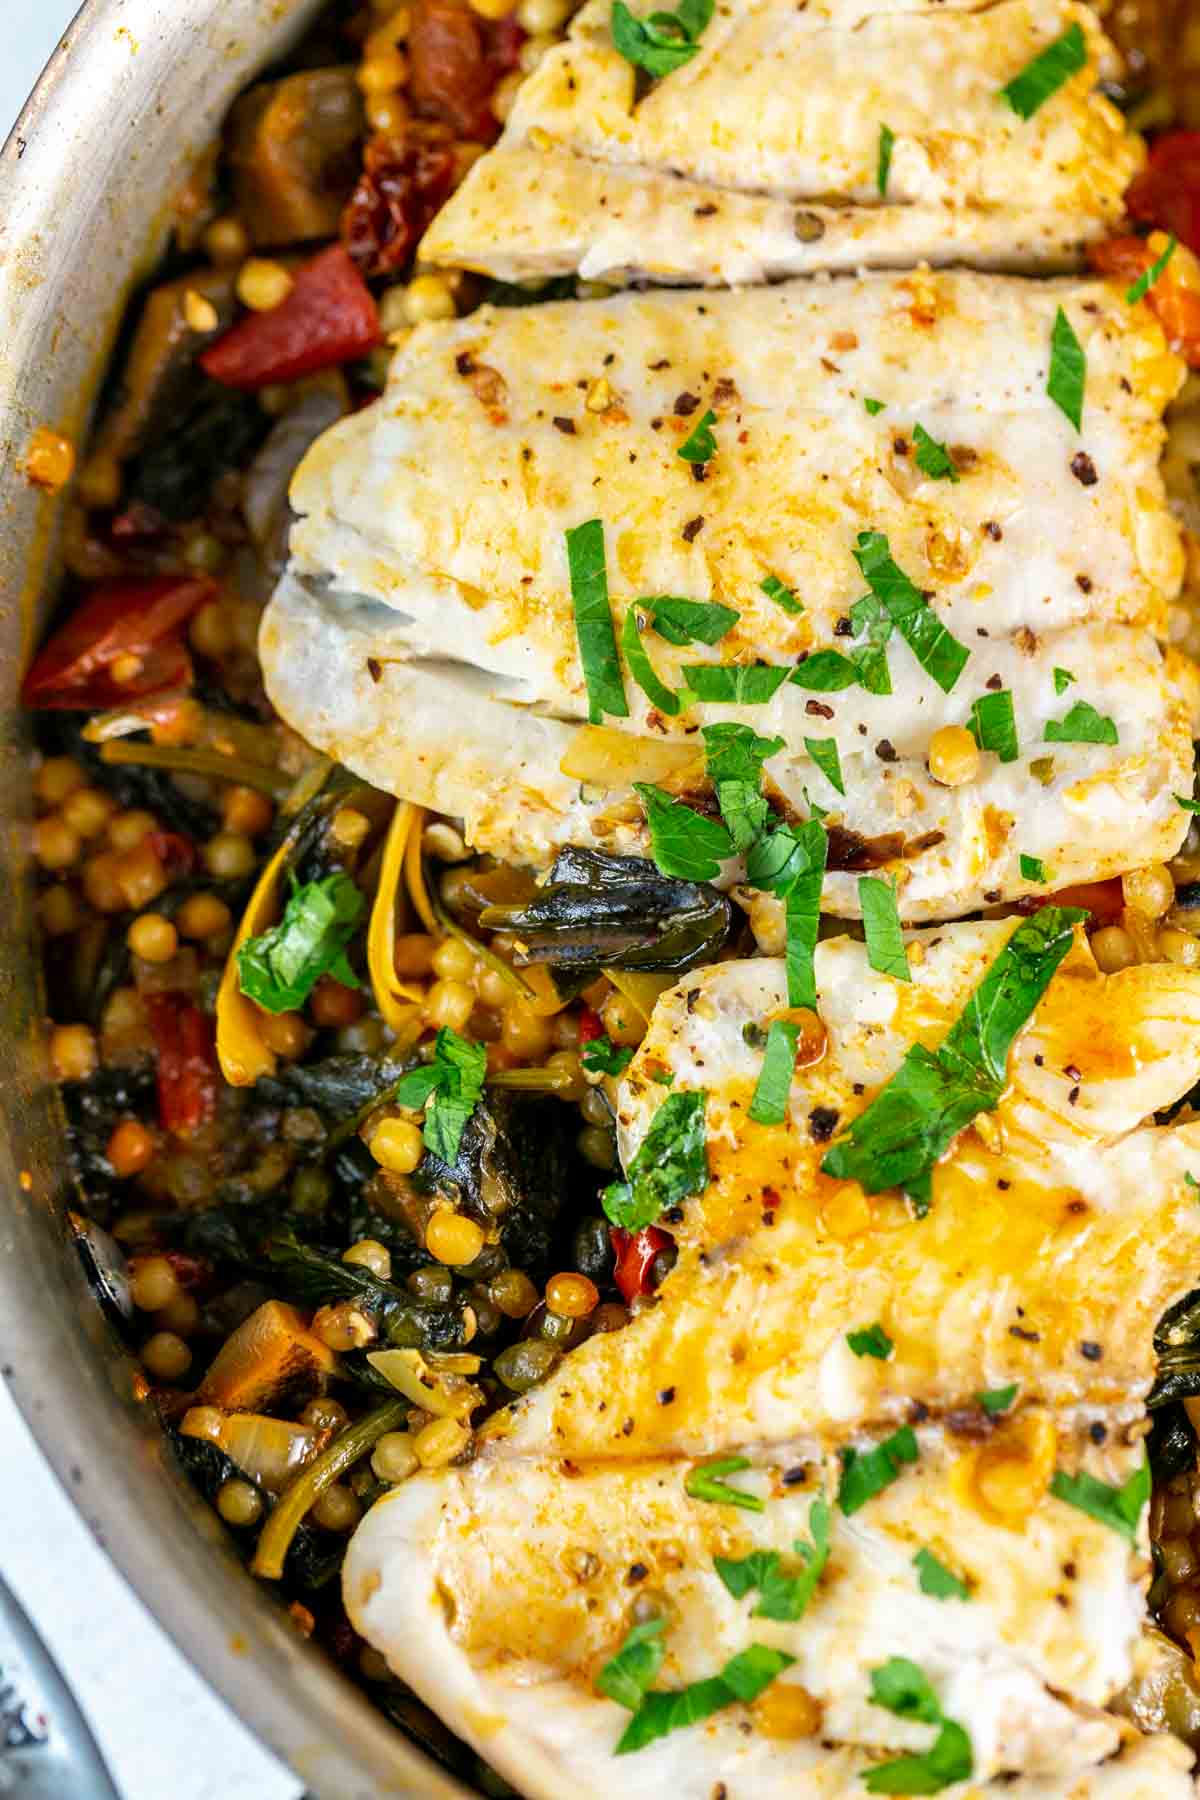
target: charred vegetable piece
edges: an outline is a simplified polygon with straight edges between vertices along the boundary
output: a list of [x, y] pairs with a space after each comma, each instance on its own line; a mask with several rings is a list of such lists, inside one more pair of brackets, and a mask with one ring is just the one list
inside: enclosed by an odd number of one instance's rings
[[364, 274], [372, 277], [390, 274], [403, 269], [410, 262], [419, 239], [452, 190], [455, 163], [453, 151], [447, 144], [419, 140], [398, 145], [392, 139], [379, 139], [366, 145], [363, 170], [341, 220], [341, 235], [347, 251]]
[[270, 1410], [289, 1412], [323, 1390], [336, 1367], [336, 1358], [326, 1345], [310, 1331], [296, 1308], [276, 1299], [264, 1303], [227, 1338], [197, 1389], [197, 1401], [230, 1410], [258, 1412]]
[[354, 185], [365, 118], [354, 67], [310, 69], [252, 88], [238, 100], [231, 112], [227, 136], [228, 159], [232, 168], [236, 208], [257, 246], [277, 246], [336, 236], [340, 214]]
[[522, 943], [524, 960], [574, 968], [609, 966], [650, 971], [682, 971], [716, 955], [728, 935], [732, 915], [729, 901], [709, 885], [664, 878], [648, 860], [573, 848], [561, 852], [551, 869], [548, 884], [530, 901], [521, 907], [489, 907], [480, 915], [483, 927], [513, 932]]
[[106, 1150], [116, 1127], [124, 1118], [148, 1116], [154, 1108], [154, 1073], [148, 1065], [129, 1068], [100, 1068], [84, 1080], [63, 1084], [60, 1090], [68, 1123], [68, 1143], [73, 1173], [87, 1199], [90, 1216], [105, 1220], [125, 1185], [116, 1181]]
[[212, 1022], [188, 996], [177, 992], [147, 993], [145, 1003], [155, 1042], [159, 1115], [163, 1127], [174, 1134], [189, 1136], [211, 1121], [216, 1111], [218, 1076]]
[[[309, 1591], [321, 1588], [335, 1577], [340, 1567], [345, 1547], [344, 1539], [302, 1522], [289, 1536], [287, 1553], [282, 1576], [285, 1586]], [[174, 1431], [169, 1433], [171, 1445], [186, 1473], [207, 1501], [214, 1506], [221, 1488], [231, 1479], [249, 1480], [258, 1491], [266, 1513], [275, 1504], [270, 1494], [213, 1442]]]
[[93, 709], [107, 707], [189, 681], [191, 661], [181, 639], [184, 625], [199, 608], [217, 594], [216, 584], [206, 577], [167, 577], [150, 580], [118, 580], [98, 585], [38, 654], [22, 685], [22, 704], [29, 708]]
[[[1094, 269], [1130, 284], [1128, 292], [1136, 292], [1140, 283], [1149, 283], [1141, 296], [1156, 315], [1170, 344], [1192, 367], [1200, 366], [1200, 292], [1194, 283], [1196, 265], [1192, 253], [1178, 246], [1151, 283], [1148, 278], [1158, 269], [1162, 254], [1145, 239], [1127, 235], [1092, 246], [1088, 256]], [[1196, 203], [1200, 207], [1200, 156], [1196, 168]]]
[[1145, 167], [1131, 184], [1126, 196], [1127, 209], [1133, 219], [1154, 225], [1171, 232], [1185, 245], [1200, 255], [1200, 131], [1185, 130], [1168, 133], [1158, 138], [1152, 147]]
[[[127, 462], [174, 427], [180, 416], [191, 407], [204, 384], [195, 364], [196, 353], [232, 323], [236, 313], [233, 274], [223, 270], [201, 270], [153, 288], [145, 301], [111, 402], [106, 412], [95, 444], [96, 451]], [[197, 333], [187, 320], [186, 296], [195, 293], [215, 307], [219, 321], [211, 333]]]
[[270, 428], [270, 421], [253, 398], [232, 390], [221, 392], [206, 381], [191, 401], [174, 414], [165, 431], [156, 434], [129, 466], [128, 497], [150, 508], [168, 522], [186, 521], [202, 513], [218, 474], [236, 467], [261, 443]]
[[1146, 1403], [1149, 1409], [1161, 1408], [1172, 1402], [1200, 1394], [1200, 1289], [1195, 1289], [1169, 1308], [1160, 1320], [1154, 1336], [1154, 1347], [1158, 1360], [1157, 1378]]
[[363, 357], [382, 341], [377, 305], [345, 249], [335, 244], [296, 271], [291, 291], [277, 308], [245, 316], [199, 358], [205, 373], [224, 385], [250, 391], [295, 380], [331, 366]]
[[363, 1266], [343, 1263], [336, 1253], [328, 1255], [301, 1242], [290, 1229], [282, 1228], [269, 1236], [263, 1246], [262, 1264], [283, 1289], [309, 1307], [353, 1300], [375, 1324], [382, 1337], [397, 1347], [439, 1352], [464, 1348], [467, 1338], [460, 1304], [424, 1304], [398, 1288], [371, 1275]]
[[572, 1147], [571, 1111], [554, 1100], [506, 1099], [491, 1092], [477, 1105], [464, 1130], [453, 1168], [428, 1151], [413, 1181], [415, 1186], [440, 1193], [484, 1224], [497, 1226], [504, 1251], [513, 1265], [536, 1273], [548, 1265], [554, 1225], [568, 1196], [580, 1191], [593, 1172], [585, 1175]]

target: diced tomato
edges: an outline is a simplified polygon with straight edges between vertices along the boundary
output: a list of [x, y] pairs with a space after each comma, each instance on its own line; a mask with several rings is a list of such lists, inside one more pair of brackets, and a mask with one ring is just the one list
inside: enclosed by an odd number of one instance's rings
[[1200, 131], [1184, 130], [1165, 134], [1152, 147], [1145, 168], [1132, 182], [1125, 196], [1130, 217], [1172, 233], [1200, 255]]
[[1122, 883], [1119, 876], [1105, 880], [1075, 884], [1043, 895], [1028, 896], [1017, 902], [1015, 910], [1028, 915], [1050, 905], [1083, 909], [1090, 913], [1092, 926], [1110, 925], [1119, 918], [1124, 906]]
[[400, 146], [387, 139], [375, 139], [365, 148], [363, 173], [342, 217], [342, 240], [352, 259], [367, 276], [378, 276], [402, 269], [409, 261], [421, 236], [450, 193], [455, 163], [453, 150], [446, 144], [415, 140]]
[[43, 648], [23, 681], [22, 702], [28, 708], [85, 709], [107, 708], [190, 681], [191, 663], [181, 639], [182, 625], [217, 593], [216, 584], [206, 576], [111, 581], [98, 586]]
[[150, 843], [170, 881], [174, 882], [193, 874], [197, 861], [196, 845], [187, 837], [179, 833], [167, 831], [155, 831], [148, 834]]
[[282, 303], [269, 311], [247, 314], [198, 358], [205, 373], [224, 385], [248, 391], [291, 381], [341, 363], [361, 358], [383, 341], [376, 304], [344, 246], [334, 244], [297, 270], [291, 290]]
[[212, 1022], [186, 994], [172, 991], [143, 995], [157, 1052], [157, 1087], [160, 1121], [165, 1130], [187, 1136], [213, 1120], [219, 1084]]
[[604, 1035], [604, 1027], [600, 1016], [590, 1007], [585, 1004], [580, 1007], [579, 1018], [579, 1044], [584, 1045]]
[[[1180, 243], [1144, 298], [1161, 323], [1169, 344], [1193, 366], [1200, 366], [1200, 269], [1192, 252]], [[1093, 267], [1101, 273], [1115, 277], [1132, 285], [1155, 261], [1167, 242], [1156, 234], [1149, 240], [1130, 235], [1094, 245], [1088, 254]]]
[[614, 1280], [628, 1305], [639, 1295], [650, 1292], [650, 1271], [658, 1253], [672, 1245], [673, 1241], [669, 1234], [656, 1227], [649, 1226], [632, 1233], [620, 1227], [610, 1227], [609, 1235], [615, 1258]]
[[406, 47], [410, 63], [409, 93], [418, 116], [442, 121], [460, 138], [490, 144], [498, 134], [500, 125], [490, 107], [491, 96], [501, 76], [515, 68], [525, 35], [513, 19], [488, 23], [460, 0], [416, 0]]

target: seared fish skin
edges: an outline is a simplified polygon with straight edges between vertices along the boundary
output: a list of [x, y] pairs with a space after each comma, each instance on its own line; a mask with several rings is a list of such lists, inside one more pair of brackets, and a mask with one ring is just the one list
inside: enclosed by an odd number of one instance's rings
[[[914, 1042], [936, 1045], [1016, 926], [1008, 919], [912, 934], [910, 985], [868, 970], [863, 946], [841, 938], [817, 946], [818, 984], [830, 1043], [824, 1061], [796, 1073], [785, 1123], [755, 1126], [746, 1111], [760, 1057], [743, 1033], [785, 1006], [783, 974], [773, 961], [723, 964], [684, 978], [663, 997], [619, 1095], [625, 1164], [667, 1092], [706, 1088], [709, 1185], [673, 1223], [681, 1256], [656, 1298], [623, 1332], [590, 1338], [541, 1388], [489, 1420], [473, 1464], [416, 1477], [370, 1511], [349, 1547], [343, 1585], [350, 1618], [399, 1673], [533, 1799], [628, 1792], [828, 1797], [864, 1794], [863, 1775], [889, 1755], [927, 1750], [932, 1731], [897, 1718], [872, 1700], [871, 1671], [894, 1656], [916, 1662], [972, 1745], [972, 1778], [943, 1790], [956, 1797], [986, 1789], [1027, 1796], [1193, 1795], [1189, 1753], [1169, 1739], [1137, 1739], [1104, 1707], [1130, 1678], [1148, 1574], [1144, 1513], [1126, 1533], [1072, 1502], [1073, 1484], [1137, 1481], [1155, 1320], [1195, 1279], [1200, 1223], [1186, 1172], [1200, 1160], [1200, 1124], [1144, 1128], [1145, 1114], [1168, 1107], [1200, 1076], [1200, 974], [1153, 964], [1102, 977], [1080, 935], [1011, 1053], [1007, 1094], [936, 1167], [928, 1217], [819, 1172], [828, 1137], [815, 1116], [864, 1108]], [[608, 1761], [629, 1714], [594, 1691], [594, 1678], [636, 1619], [657, 1608], [669, 1620], [659, 1688], [703, 1680], [753, 1642], [795, 1658], [774, 1683], [785, 1699], [719, 1713], [615, 1763]], [[714, 1564], [808, 1540], [818, 1497], [831, 1504], [828, 1561], [800, 1618], [761, 1617], [731, 1592]], [[867, 1454], [899, 1428], [911, 1432], [911, 1455], [863, 1505], [840, 1506], [846, 1453]], [[747, 1464], [726, 1477], [764, 1504], [757, 1514], [687, 1492], [697, 1459], [736, 1454]], [[788, 1686], [802, 1687], [812, 1716], [807, 1731], [781, 1733]], [[965, 1590], [938, 1596], [917, 1577], [924, 1550]], [[855, 1355], [846, 1334], [874, 1323], [888, 1336], [887, 1355]], [[978, 1396], [1006, 1395], [992, 1412]]]
[[[564, 534], [591, 516], [603, 517], [614, 624], [643, 596], [680, 595], [733, 607], [739, 618], [719, 644], [678, 647], [649, 631], [643, 641], [661, 680], [678, 690], [693, 663], [795, 663], [847, 643], [848, 614], [865, 586], [853, 553], [863, 532], [878, 533], [970, 657], [947, 695], [896, 636], [888, 649], [891, 693], [814, 692], [787, 681], [766, 705], [693, 704], [668, 719], [627, 675], [628, 719], [610, 722], [655, 742], [686, 738], [704, 724], [736, 720], [786, 741], [765, 772], [785, 810], [806, 811], [805, 790], [858, 837], [887, 841], [906, 919], [938, 918], [1032, 890], [1020, 856], [1040, 857], [1058, 885], [1161, 859], [1178, 847], [1186, 822], [1170, 795], [1190, 789], [1192, 676], [1156, 642], [1180, 579], [1181, 553], [1158, 473], [1162, 410], [1182, 376], [1154, 320], [1105, 282], [1042, 283], [928, 271], [706, 296], [651, 293], [478, 315], [417, 331], [396, 360], [385, 398], [323, 437], [297, 475], [291, 569], [265, 618], [261, 649], [271, 699], [305, 737], [390, 791], [464, 815], [470, 841], [509, 860], [544, 865], [564, 842], [645, 851], [630, 789], [584, 790], [559, 767], [588, 708], [572, 610]], [[932, 734], [968, 720], [975, 700], [1000, 687], [1012, 692], [1021, 756], [1006, 764], [989, 755], [969, 788], [939, 787], [925, 769]], [[1077, 434], [1045, 392], [1048, 346], [1058, 308], [1073, 320], [1088, 359], [1083, 430]], [[1046, 744], [1045, 733], [1079, 697], [1115, 724], [1117, 744]], [[714, 411], [716, 449], [698, 479], [676, 452], [704, 409]], [[837, 744], [847, 794], [830, 789], [804, 746], [812, 736]], [[958, 480], [930, 477], [918, 458], [922, 429], [953, 455]], [[857, 881], [834, 867], [825, 894], [830, 911], [854, 913]], [[762, 589], [771, 575], [798, 595], [803, 611], [783, 611]], [[1064, 699], [1054, 669], [1075, 678]]]
[[[595, 280], [746, 284], [819, 270], [957, 262], [1002, 269], [1071, 267], [1086, 243], [1116, 225], [1124, 188], [1142, 162], [1141, 146], [1096, 86], [1116, 57], [1090, 9], [1067, 0], [1005, 0], [995, 6], [865, 5], [853, 0], [797, 8], [787, 0], [736, 0], [716, 11], [692, 60], [643, 92], [611, 39], [611, 0], [590, 0], [521, 89], [499, 145], [477, 163], [425, 235], [421, 257], [515, 281], [573, 273]], [[1087, 64], [1029, 119], [1018, 118], [1000, 91], [1035, 56], [1074, 25], [1086, 36]], [[895, 134], [891, 165], [880, 195], [879, 123]]]

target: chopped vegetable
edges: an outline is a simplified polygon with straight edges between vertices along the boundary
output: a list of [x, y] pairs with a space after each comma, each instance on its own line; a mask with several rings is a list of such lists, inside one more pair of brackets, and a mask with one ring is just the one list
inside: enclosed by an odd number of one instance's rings
[[886, 196], [895, 142], [895, 134], [886, 123], [881, 123], [879, 129], [876, 177], [876, 186], [880, 197]]
[[350, 257], [340, 244], [326, 249], [296, 271], [290, 292], [279, 306], [245, 316], [201, 355], [199, 364], [209, 376], [227, 386], [250, 390], [293, 381], [323, 369], [364, 356], [383, 340], [375, 302]]
[[[452, 145], [424, 141], [398, 142], [392, 137], [369, 140], [363, 152], [363, 168], [342, 216], [340, 236], [353, 263], [368, 277], [385, 276], [407, 267], [419, 241], [454, 186], [455, 160]], [[470, 26], [474, 23], [464, 9], [461, 15]]]
[[913, 1560], [918, 1576], [920, 1591], [934, 1598], [968, 1600], [970, 1596], [970, 1589], [927, 1548], [922, 1546], [916, 1553]]
[[762, 832], [770, 815], [767, 802], [762, 793], [762, 769], [766, 760], [784, 748], [782, 737], [764, 738], [743, 724], [723, 723], [702, 728], [707, 773], [716, 794], [721, 813], [737, 851], [744, 854]]
[[[1184, 247], [1183, 241], [1172, 235], [1164, 242], [1164, 233], [1152, 233], [1149, 239], [1133, 236], [1111, 239], [1089, 248], [1089, 262], [1101, 273], [1128, 282], [1125, 298], [1129, 305], [1143, 299], [1159, 321], [1170, 347], [1185, 358], [1192, 368], [1200, 364], [1200, 289], [1195, 252]], [[1191, 173], [1200, 180], [1200, 160]], [[1195, 199], [1183, 203], [1195, 207]]]
[[605, 715], [627, 718], [629, 709], [619, 665], [608, 592], [603, 523], [597, 518], [566, 531], [566, 548], [578, 646], [589, 702], [589, 721], [598, 725]]
[[765, 1502], [760, 1496], [729, 1484], [722, 1477], [744, 1471], [752, 1466], [749, 1458], [741, 1455], [732, 1455], [697, 1465], [685, 1476], [684, 1491], [692, 1498], [714, 1504], [732, 1505], [747, 1511], [760, 1512], [765, 1511]]
[[894, 884], [874, 876], [861, 876], [858, 882], [858, 893], [863, 922], [869, 966], [875, 971], [905, 982], [911, 981], [906, 948], [898, 915]]
[[334, 1354], [308, 1327], [295, 1307], [274, 1298], [261, 1304], [225, 1341], [197, 1389], [197, 1402], [230, 1410], [258, 1412], [270, 1410], [285, 1412], [322, 1392], [337, 1363]]
[[793, 1075], [800, 1027], [788, 1021], [777, 1019], [770, 1023], [764, 1056], [749, 1109], [749, 1117], [757, 1123], [768, 1125], [780, 1124], [786, 1119], [789, 1092]]
[[708, 408], [703, 414], [676, 453], [679, 458], [691, 464], [705, 464], [715, 455], [717, 447], [715, 435], [712, 428], [718, 422], [715, 412]]
[[318, 980], [327, 975], [347, 987], [357, 988], [359, 983], [345, 956], [365, 907], [365, 898], [351, 878], [340, 870], [321, 879], [300, 885], [291, 871], [292, 891], [279, 924], [239, 945], [236, 953], [241, 991], [262, 1008], [275, 1014], [298, 1010], [307, 1000]]
[[715, 0], [683, 0], [674, 13], [657, 11], [644, 20], [635, 16], [621, 0], [612, 0], [611, 27], [614, 46], [625, 60], [657, 79], [674, 72], [695, 55], [700, 46], [699, 40], [712, 16]]
[[1047, 720], [1044, 731], [1044, 742], [1086, 742], [1109, 745], [1118, 744], [1118, 731], [1115, 723], [1110, 717], [1100, 714], [1087, 701], [1076, 701], [1061, 721]]
[[1081, 1470], [1074, 1475], [1058, 1470], [1050, 1481], [1050, 1493], [1134, 1542], [1143, 1510], [1150, 1498], [1151, 1478], [1149, 1463], [1144, 1460], [1122, 1486], [1115, 1487]]
[[280, 1580], [293, 1535], [322, 1493], [371, 1451], [379, 1438], [389, 1431], [403, 1428], [411, 1404], [405, 1400], [387, 1401], [347, 1427], [322, 1454], [293, 1481], [270, 1516], [260, 1536], [252, 1564], [253, 1573], [264, 1579]]
[[406, 45], [409, 68], [407, 96], [419, 121], [439, 121], [455, 138], [489, 144], [498, 132], [498, 120], [490, 102], [500, 78], [516, 69], [525, 35], [514, 17], [484, 18], [473, 9], [449, 0], [414, 0]]
[[855, 1356], [887, 1360], [890, 1356], [895, 1344], [880, 1323], [876, 1322], [870, 1326], [847, 1332], [847, 1344]]
[[1046, 389], [1048, 396], [1077, 430], [1081, 429], [1086, 377], [1086, 355], [1063, 308], [1058, 307], [1052, 333], [1050, 365]]
[[233, 1086], [252, 1086], [260, 1077], [273, 1075], [278, 1061], [264, 1039], [262, 1011], [241, 992], [238, 953], [243, 944], [266, 932], [278, 915], [278, 887], [292, 850], [289, 836], [262, 869], [240, 924], [223, 973], [217, 1000], [217, 1051], [222, 1075]]
[[168, 991], [148, 993], [143, 997], [156, 1050], [156, 1077], [160, 1120], [165, 1130], [177, 1135], [190, 1135], [210, 1123], [216, 1114], [218, 1075], [211, 1021], [186, 994]]
[[854, 553], [855, 560], [874, 595], [926, 671], [945, 692], [952, 692], [970, 653], [944, 626], [925, 598], [892, 558], [887, 537], [879, 531], [859, 532]]
[[933, 438], [919, 422], [913, 429], [913, 437], [916, 448], [916, 460], [919, 468], [933, 479], [945, 479], [956, 484], [960, 478], [956, 465], [945, 445]]
[[627, 1305], [631, 1305], [636, 1298], [651, 1291], [651, 1272], [659, 1254], [673, 1245], [670, 1235], [655, 1226], [646, 1226], [633, 1232], [614, 1226], [609, 1228], [609, 1237], [615, 1260], [613, 1279]]
[[995, 753], [1003, 764], [1018, 760], [1019, 749], [1011, 690], [1002, 689], [984, 694], [973, 702], [967, 725], [981, 750]]
[[1194, 252], [1200, 253], [1200, 130], [1178, 130], [1163, 133], [1152, 143], [1145, 166], [1131, 183], [1126, 196], [1127, 209], [1131, 218], [1170, 232]]
[[836, 739], [819, 739], [804, 737], [804, 744], [808, 754], [837, 793], [844, 796], [845, 789]]
[[740, 614], [733, 608], [714, 602], [698, 602], [672, 596], [660, 596], [643, 599], [639, 603], [651, 614], [656, 632], [672, 644], [682, 647], [694, 642], [702, 642], [709, 645], [717, 643], [738, 621]]
[[363, 106], [352, 66], [312, 68], [253, 87], [234, 104], [228, 124], [227, 153], [233, 175], [236, 210], [256, 246], [280, 246], [336, 236], [341, 212], [353, 188], [364, 125]]
[[775, 576], [771, 574], [760, 583], [761, 590], [787, 614], [797, 616], [804, 612], [804, 608], [794, 592]]
[[718, 876], [723, 862], [734, 854], [733, 840], [724, 825], [704, 816], [649, 784], [635, 783], [635, 790], [642, 800], [650, 835], [652, 857], [663, 875], [707, 884]]
[[616, 1755], [633, 1752], [679, 1728], [686, 1727], [737, 1701], [748, 1705], [795, 1659], [786, 1653], [754, 1643], [730, 1659], [718, 1675], [670, 1692], [652, 1690], [646, 1694], [616, 1747]]
[[1087, 45], [1081, 26], [1074, 21], [1063, 34], [1035, 56], [1000, 92], [1021, 119], [1029, 119], [1074, 75], [1087, 65]]
[[838, 1504], [844, 1514], [850, 1516], [899, 1478], [902, 1464], [916, 1462], [918, 1455], [918, 1446], [915, 1434], [910, 1426], [905, 1426], [868, 1451], [861, 1452], [850, 1446], [841, 1452], [842, 1468], [837, 1498]]
[[367, 935], [367, 961], [374, 996], [385, 1023], [402, 1043], [414, 1041], [424, 1005], [424, 990], [399, 978], [395, 966], [396, 911], [407, 850], [414, 833], [419, 837], [424, 816], [421, 810], [404, 801], [397, 804], [386, 838], [375, 899], [372, 906]]
[[809, 1529], [812, 1541], [796, 1540], [793, 1548], [804, 1566], [799, 1574], [787, 1574], [782, 1567], [779, 1552], [759, 1550], [742, 1559], [714, 1558], [714, 1566], [720, 1579], [736, 1600], [758, 1588], [760, 1597], [751, 1615], [786, 1622], [796, 1622], [803, 1617], [828, 1560], [830, 1540], [831, 1510], [823, 1498], [813, 1500], [809, 1513]]
[[657, 674], [642, 641], [636, 609], [631, 607], [626, 613], [622, 629], [621, 644], [629, 672], [655, 708], [667, 716], [677, 716], [681, 709], [681, 697], [665, 685]]
[[693, 696], [702, 703], [755, 705], [768, 703], [788, 678], [788, 668], [758, 663], [751, 665], [723, 665], [711, 664], [685, 665], [683, 672]]
[[639, 1148], [628, 1165], [626, 1181], [610, 1184], [602, 1193], [603, 1209], [613, 1224], [634, 1232], [658, 1219], [663, 1212], [702, 1191], [708, 1183], [705, 1122], [707, 1090], [681, 1090], [670, 1092], [659, 1108]]
[[392, 1094], [396, 1105], [426, 1109], [423, 1136], [426, 1147], [451, 1167], [457, 1162], [462, 1135], [483, 1093], [487, 1062], [486, 1045], [470, 1042], [448, 1027], [441, 1027], [436, 1036], [433, 1061], [415, 1069], [401, 1079]]
[[931, 1168], [958, 1135], [980, 1112], [996, 1108], [1007, 1083], [1007, 1057], [1015, 1038], [1033, 1013], [1054, 974], [1071, 947], [1075, 925], [1087, 915], [1063, 906], [1047, 906], [1020, 924], [991, 965], [966, 1008], [935, 1052], [920, 1043], [911, 1046], [898, 1070], [823, 1159], [821, 1170], [838, 1178], [858, 1180], [869, 1194], [900, 1186], [920, 1205], [928, 1205]]
[[575, 732], [559, 765], [561, 773], [585, 784], [608, 789], [628, 787], [639, 779], [657, 785], [669, 782], [683, 786], [702, 772], [702, 760], [695, 739], [666, 739], [638, 736], [628, 731], [604, 725], [581, 725]]
[[21, 686], [22, 705], [35, 709], [92, 709], [108, 707], [191, 682], [191, 662], [181, 638], [187, 620], [219, 593], [215, 583], [203, 576], [170, 576], [148, 580], [118, 580], [97, 586], [39, 652]]
[[969, 1737], [960, 1725], [944, 1716], [939, 1699], [922, 1671], [908, 1659], [893, 1656], [887, 1663], [871, 1671], [873, 1701], [902, 1718], [938, 1726], [938, 1734], [930, 1750], [922, 1754], [910, 1754], [869, 1768], [860, 1775], [864, 1786], [872, 1793], [919, 1795], [933, 1794], [956, 1782], [968, 1779], [973, 1771], [973, 1753]]

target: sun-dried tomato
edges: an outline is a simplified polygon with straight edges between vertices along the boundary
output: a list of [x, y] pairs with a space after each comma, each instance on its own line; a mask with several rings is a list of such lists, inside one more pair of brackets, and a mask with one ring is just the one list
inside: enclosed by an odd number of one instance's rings
[[[1193, 367], [1200, 367], [1200, 264], [1193, 252], [1179, 242], [1164, 269], [1144, 295], [1145, 304], [1155, 313], [1172, 348]], [[1090, 248], [1089, 261], [1096, 270], [1132, 284], [1149, 271], [1168, 243], [1161, 233], [1152, 233], [1149, 240], [1131, 236], [1107, 240]]]
[[399, 145], [388, 139], [375, 139], [366, 146], [363, 172], [342, 217], [342, 240], [359, 269], [369, 277], [392, 273], [406, 266], [421, 236], [450, 193], [454, 167], [453, 149], [443, 143], [412, 141]]
[[490, 144], [499, 132], [499, 125], [490, 107], [490, 98], [501, 77], [516, 67], [525, 34], [514, 20], [484, 21], [461, 0], [416, 0], [407, 46], [410, 64], [409, 97], [418, 116], [444, 121], [461, 138]]
[[1181, 242], [1200, 255], [1200, 131], [1182, 130], [1161, 136], [1152, 147], [1146, 166], [1130, 185], [1126, 195], [1126, 205], [1131, 218], [1174, 233]]

